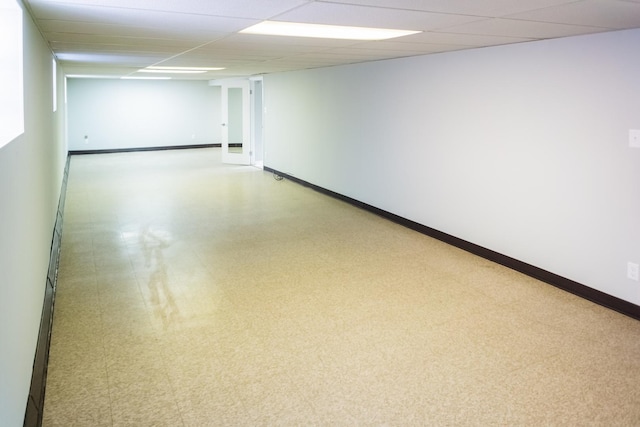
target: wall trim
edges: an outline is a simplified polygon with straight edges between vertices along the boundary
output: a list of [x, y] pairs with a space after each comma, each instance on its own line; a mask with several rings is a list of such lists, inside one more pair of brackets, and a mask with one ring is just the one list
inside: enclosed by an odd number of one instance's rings
[[25, 414], [24, 427], [42, 426], [47, 372], [53, 317], [58, 270], [60, 256], [63, 218], [70, 161], [70, 156], [67, 156], [54, 228], [50, 252], [50, 258], [48, 272], [45, 285], [45, 293], [40, 326], [34, 360], [30, 389]]
[[98, 154], [121, 153], [131, 152], [152, 151], [174, 150], [185, 149], [212, 148], [217, 147], [221, 147], [221, 143], [213, 144], [200, 144], [190, 145], [168, 146], [145, 147], [133, 148], [121, 148], [107, 149], [85, 150], [70, 150], [69, 155]]
[[346, 202], [354, 206], [368, 211], [411, 229], [481, 257], [509, 268], [605, 307], [616, 311], [640, 321], [640, 306], [605, 293], [569, 279], [524, 262], [435, 229], [338, 193], [332, 191], [279, 171], [265, 165], [262, 169], [324, 194]]
[[[119, 153], [133, 152], [150, 151], [176, 150], [185, 149], [214, 148], [222, 148], [222, 143], [214, 143], [212, 144], [180, 145], [178, 146], [163, 146], [149, 147], [127, 148], [102, 149], [90, 150], [70, 150], [68, 155], [100, 154]], [[240, 147], [243, 145], [239, 143], [229, 143], [228, 147]]]

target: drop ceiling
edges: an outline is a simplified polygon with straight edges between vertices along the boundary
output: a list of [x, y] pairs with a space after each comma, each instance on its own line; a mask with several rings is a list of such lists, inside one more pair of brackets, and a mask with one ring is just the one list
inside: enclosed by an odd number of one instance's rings
[[[212, 79], [236, 76], [247, 76], [435, 53], [634, 28], [640, 28], [640, 0], [338, 0], [334, 1], [292, 0], [23, 0], [66, 74], [117, 77], [135, 75], [137, 70], [152, 65], [191, 67], [222, 67], [226, 69], [202, 74], [172, 76], [181, 79]], [[358, 41], [251, 35], [237, 32], [264, 20], [390, 28], [423, 31], [419, 34], [383, 41]]]

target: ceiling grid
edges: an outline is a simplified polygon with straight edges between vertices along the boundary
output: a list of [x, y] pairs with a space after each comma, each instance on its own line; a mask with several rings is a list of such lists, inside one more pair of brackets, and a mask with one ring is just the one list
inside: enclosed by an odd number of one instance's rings
[[[640, 0], [338, 0], [328, 1], [294, 0], [23, 0], [66, 74], [118, 77], [135, 74], [139, 69], [155, 65], [182, 67], [223, 67], [223, 70], [177, 77], [185, 79], [209, 79], [244, 76], [379, 60], [633, 28], [640, 28]], [[385, 28], [420, 31], [416, 34], [383, 41], [365, 41], [242, 34], [238, 32], [265, 20]]]

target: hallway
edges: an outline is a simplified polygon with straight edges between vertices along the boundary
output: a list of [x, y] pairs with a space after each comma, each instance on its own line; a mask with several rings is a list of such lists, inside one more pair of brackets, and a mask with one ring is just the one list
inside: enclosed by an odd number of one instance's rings
[[221, 165], [219, 148], [75, 156], [71, 159], [46, 393], [44, 426], [70, 426], [460, 425], [640, 425], [640, 322], [291, 182], [252, 167]]

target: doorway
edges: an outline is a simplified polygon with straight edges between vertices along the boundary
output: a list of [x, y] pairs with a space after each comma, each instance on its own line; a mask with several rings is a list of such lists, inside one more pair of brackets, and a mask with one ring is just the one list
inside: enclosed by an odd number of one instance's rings
[[230, 164], [249, 165], [251, 161], [251, 112], [250, 89], [249, 80], [232, 80], [221, 82], [221, 124], [222, 128], [221, 135], [222, 157], [222, 162]]
[[251, 165], [262, 169], [264, 162], [264, 123], [263, 119], [264, 109], [264, 102], [263, 81], [262, 77], [250, 78], [251, 84], [251, 141], [252, 145], [251, 150]]

